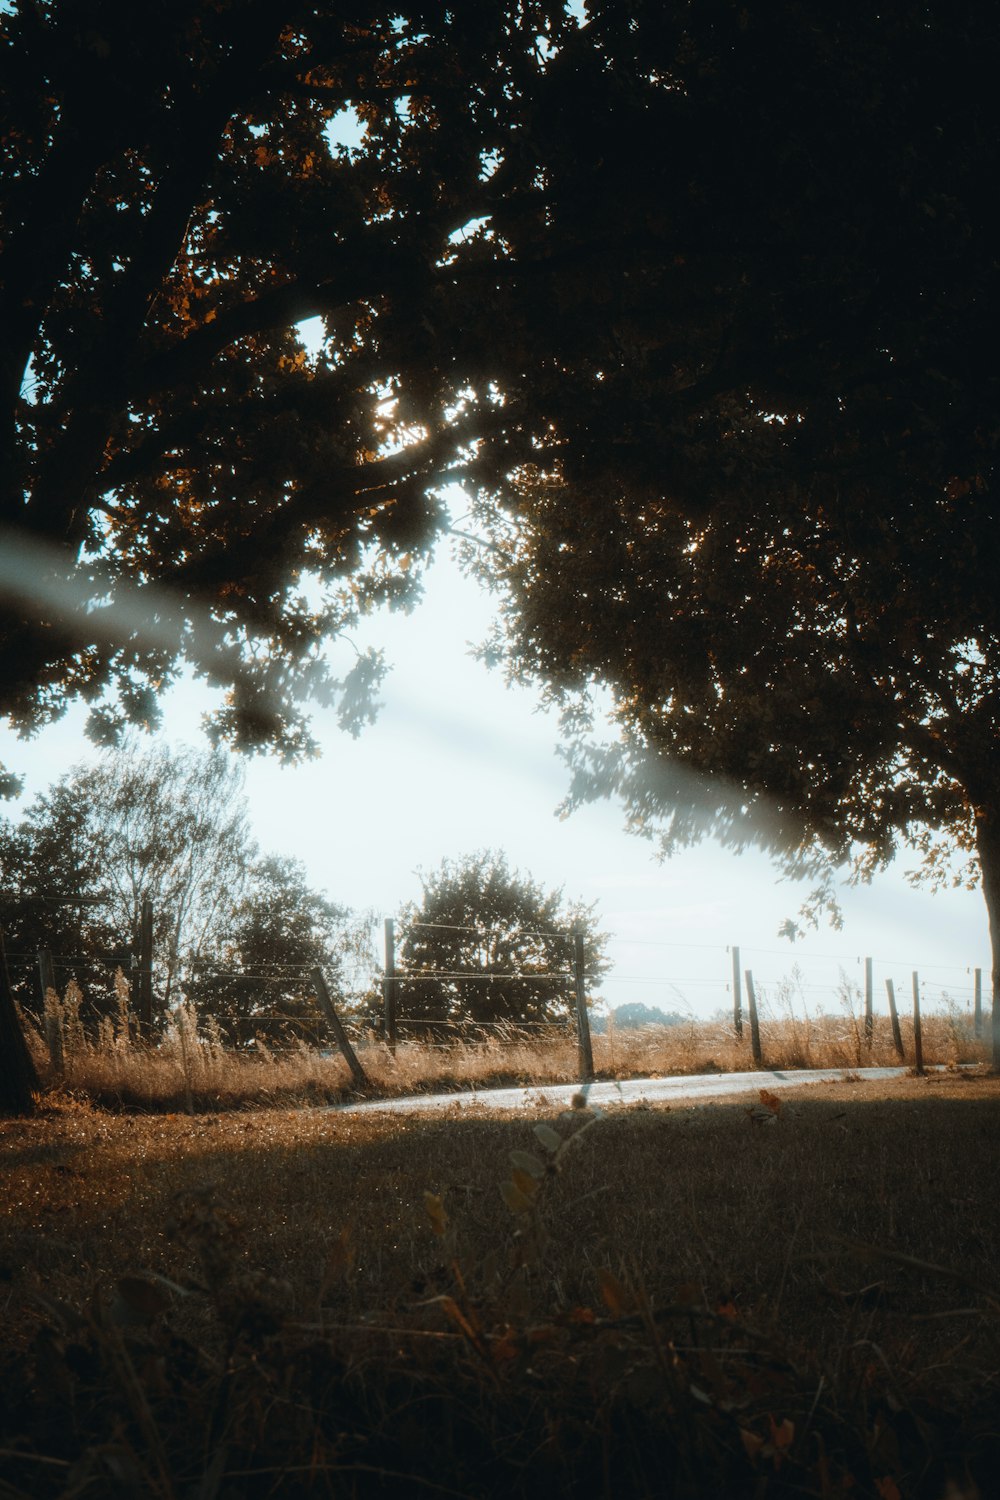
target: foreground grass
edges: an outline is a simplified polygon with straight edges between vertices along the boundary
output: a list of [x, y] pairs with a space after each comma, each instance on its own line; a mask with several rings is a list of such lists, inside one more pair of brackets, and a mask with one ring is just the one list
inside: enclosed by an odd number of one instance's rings
[[473, 1496], [585, 1493], [620, 1496], [991, 1496], [999, 1470], [1000, 1200], [996, 1192], [1000, 1081], [954, 1075], [882, 1085], [815, 1086], [784, 1097], [778, 1117], [757, 1125], [742, 1103], [571, 1114], [400, 1116], [277, 1111], [193, 1117], [112, 1115], [66, 1100], [36, 1120], [0, 1124], [0, 1156], [7, 1190], [0, 1211], [0, 1261], [8, 1344], [0, 1386], [0, 1494], [218, 1496], [450, 1493]]
[[[63, 1070], [54, 1071], [40, 1033], [29, 1028], [36, 1062], [46, 1086], [61, 1088], [107, 1108], [195, 1112], [275, 1105], [337, 1103], [353, 1094], [354, 1084], [345, 1058], [303, 1045], [240, 1054], [222, 1045], [217, 1033], [199, 1031], [192, 1016], [181, 1013], [154, 1046], [137, 1045], [129, 1016], [102, 1022], [97, 1038], [86, 1034], [73, 1007], [55, 1003], [51, 1010], [61, 1029]], [[357, 1038], [357, 1050], [373, 1094], [389, 1097], [429, 1091], [572, 1082], [581, 1076], [576, 1037], [569, 1031], [553, 1028], [551, 1032], [526, 1036], [514, 1030], [490, 1033], [485, 1039], [439, 1045], [403, 1040], [393, 1053], [370, 1032]], [[596, 1076], [606, 1079], [750, 1070], [754, 1067], [748, 1026], [740, 1039], [728, 1023], [692, 1021], [686, 1025], [614, 1031], [592, 1038]], [[849, 1011], [839, 1015], [767, 1016], [762, 1025], [764, 1064], [770, 1068], [853, 1068], [899, 1064], [887, 1018], [877, 1016], [870, 1041], [856, 1015]], [[986, 1063], [988, 1043], [973, 1036], [971, 1018], [957, 1013], [928, 1015], [924, 1020], [923, 1054], [927, 1064]], [[912, 1023], [903, 1020], [902, 1031], [906, 1061], [913, 1062]]]

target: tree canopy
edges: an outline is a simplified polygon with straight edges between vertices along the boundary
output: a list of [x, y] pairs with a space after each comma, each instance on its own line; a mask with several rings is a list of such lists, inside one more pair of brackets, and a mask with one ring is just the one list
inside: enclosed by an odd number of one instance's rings
[[[491, 650], [516, 675], [537, 680], [565, 709], [574, 779], [569, 802], [607, 793], [623, 798], [632, 826], [658, 834], [667, 850], [710, 831], [738, 846], [754, 836], [802, 871], [857, 855], [864, 874], [910, 844], [935, 877], [956, 848], [981, 867], [995, 941], [1000, 935], [1000, 784], [996, 767], [1000, 656], [995, 509], [998, 383], [990, 348], [1000, 277], [985, 185], [997, 172], [1000, 135], [990, 74], [1000, 57], [998, 21], [971, 7], [890, 5], [848, 18], [818, 6], [680, 8], [637, 11], [631, 67], [622, 49], [624, 27], [612, 4], [590, 8], [591, 23], [560, 60], [580, 120], [593, 78], [570, 61], [585, 46], [614, 60], [580, 133], [546, 138], [548, 180], [565, 220], [598, 203], [615, 229], [608, 289], [564, 283], [555, 304], [563, 354], [520, 396], [549, 422], [535, 455], [497, 486], [484, 471], [478, 514], [491, 543], [476, 565], [501, 591], [504, 626]], [[612, 687], [620, 740], [610, 747], [589, 741], [586, 698], [595, 684]], [[630, 146], [644, 130], [661, 148], [640, 158]]]
[[562, 890], [546, 891], [535, 879], [511, 869], [503, 852], [485, 850], [443, 863], [423, 879], [421, 901], [408, 904], [400, 913], [398, 957], [401, 976], [396, 985], [397, 1016], [415, 1028], [445, 1023], [491, 1025], [499, 1022], [540, 1024], [565, 1019], [575, 1010], [572, 931], [583, 931], [586, 974], [595, 992], [608, 965], [604, 951], [606, 936], [598, 930], [594, 906], [565, 900]]
[[[599, 163], [622, 185], [615, 221], [627, 250], [614, 260], [614, 289], [633, 309], [586, 330], [591, 365], [530, 394], [550, 418], [550, 433], [534, 460], [479, 501], [492, 544], [478, 566], [503, 591], [505, 631], [494, 647], [513, 673], [542, 681], [578, 727], [593, 684], [612, 686], [621, 741], [603, 749], [576, 736], [571, 800], [611, 792], [624, 798], [633, 826], [659, 831], [667, 848], [710, 830], [735, 843], [759, 836], [799, 868], [863, 851], [862, 869], [886, 862], [901, 841], [912, 844], [936, 872], [948, 845], [979, 855], [995, 930], [1000, 935], [1000, 784], [996, 767], [1000, 650], [994, 493], [998, 383], [989, 347], [1000, 278], [984, 185], [995, 175], [1000, 137], [988, 73], [1000, 56], [996, 18], [936, 5], [892, 5], [848, 20], [815, 6], [781, 6], [758, 16], [724, 5], [699, 20], [677, 6], [637, 26], [635, 57], [659, 84], [634, 91], [635, 74], [618, 68], [606, 94], [616, 100], [618, 155], [595, 132], [590, 151], [562, 149], [551, 169], [568, 205], [582, 203], [589, 171]], [[627, 179], [625, 142], [644, 116], [664, 150]], [[620, 33], [610, 5], [595, 13], [589, 28]], [[566, 315], [582, 322], [579, 296]]]
[[[158, 0], [138, 10], [125, 0], [78, 6], [17, 1], [0, 16], [4, 85], [0, 130], [8, 160], [0, 211], [0, 317], [6, 334], [0, 372], [0, 517], [5, 524], [0, 708], [27, 731], [59, 714], [73, 696], [95, 702], [91, 730], [99, 739], [156, 717], [156, 695], [184, 661], [231, 694], [214, 727], [241, 745], [277, 744], [288, 755], [310, 746], [299, 694], [337, 703], [349, 728], [364, 718], [379, 662], [363, 659], [346, 679], [333, 676], [320, 647], [373, 602], [409, 600], [441, 517], [429, 491], [459, 451], [448, 417], [468, 379], [436, 326], [460, 276], [478, 284], [486, 269], [460, 255], [462, 229], [488, 210], [495, 154], [519, 127], [522, 100], [541, 74], [545, 52], [572, 23], [558, 4], [380, 7], [331, 8], [311, 0]], [[321, 319], [322, 351], [311, 356], [297, 330], [305, 320]], [[342, 146], [342, 118], [364, 128], [361, 148]]]

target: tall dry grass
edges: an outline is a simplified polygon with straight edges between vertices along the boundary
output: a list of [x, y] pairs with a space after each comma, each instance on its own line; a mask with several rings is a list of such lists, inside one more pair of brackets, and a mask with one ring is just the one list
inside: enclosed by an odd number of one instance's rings
[[[40, 1026], [26, 1019], [26, 1032], [46, 1088], [61, 1088], [108, 1107], [171, 1111], [335, 1102], [356, 1091], [343, 1056], [299, 1042], [278, 1048], [258, 1043], [252, 1050], [236, 1051], [225, 1045], [215, 1024], [200, 1025], [191, 1006], [176, 1008], [162, 1034], [150, 1042], [140, 1040], [124, 977], [118, 978], [116, 1012], [87, 1027], [81, 1019], [82, 993], [72, 982], [62, 997], [49, 990]], [[542, 1086], [579, 1079], [579, 1056], [575, 1032], [562, 1027], [528, 1034], [511, 1027], [492, 1030], [480, 1038], [442, 1043], [403, 1039], [393, 1051], [371, 1030], [355, 1034], [356, 1050], [374, 1093], [386, 1096], [509, 1085]], [[848, 1070], [899, 1064], [888, 1017], [876, 1016], [870, 1039], [866, 1032], [857, 991], [844, 981], [836, 998], [837, 1011], [809, 1013], [791, 980], [760, 1000], [763, 1066], [770, 1069], [837, 1068]], [[748, 1024], [739, 1038], [730, 1020], [692, 1020], [681, 1025], [606, 1030], [592, 1039], [597, 1077], [608, 1079], [745, 1071], [754, 1068]], [[954, 1007], [923, 1017], [923, 1055], [929, 1065], [988, 1062], [987, 1041], [974, 1036], [971, 1016]], [[913, 1024], [909, 1017], [901, 1019], [905, 1062], [913, 1063]]]
[[351, 1090], [350, 1074], [341, 1056], [332, 1057], [301, 1043], [272, 1051], [259, 1043], [252, 1052], [240, 1053], [225, 1045], [220, 1028], [211, 1021], [200, 1026], [193, 1006], [183, 1005], [174, 1010], [161, 1035], [149, 1042], [141, 1039], [137, 1020], [130, 1008], [128, 985], [123, 979], [116, 986], [116, 1013], [101, 1018], [93, 1029], [84, 1026], [80, 1017], [82, 993], [72, 981], [62, 998], [50, 990], [46, 996], [43, 1024], [40, 1028], [25, 1017], [25, 1031], [41, 1079], [47, 1088], [64, 1090], [106, 1107], [190, 1111], [268, 1104], [290, 1100], [325, 1102]]

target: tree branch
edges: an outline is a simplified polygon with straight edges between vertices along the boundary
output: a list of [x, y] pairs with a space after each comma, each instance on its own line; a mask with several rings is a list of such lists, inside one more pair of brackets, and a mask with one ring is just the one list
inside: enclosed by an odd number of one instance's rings
[[[384, 292], [401, 278], [401, 272], [417, 267], [414, 255], [378, 241], [384, 237], [373, 234], [371, 244], [338, 247], [331, 256], [336, 274], [315, 282], [295, 281], [227, 309], [168, 348], [151, 356], [140, 366], [130, 382], [129, 398], [140, 401], [154, 392], [190, 380], [227, 347], [239, 339], [275, 329], [284, 329], [308, 318], [330, 312]], [[354, 277], [353, 285], [343, 285], [348, 276]]]

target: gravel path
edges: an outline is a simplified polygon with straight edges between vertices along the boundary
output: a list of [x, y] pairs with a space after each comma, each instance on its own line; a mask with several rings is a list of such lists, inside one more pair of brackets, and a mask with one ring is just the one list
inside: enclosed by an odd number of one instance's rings
[[776, 1090], [809, 1083], [836, 1082], [853, 1076], [872, 1081], [906, 1075], [907, 1067], [877, 1067], [847, 1070], [827, 1069], [720, 1073], [595, 1082], [589, 1085], [568, 1083], [511, 1088], [496, 1088], [373, 1100], [333, 1107], [339, 1113], [372, 1112], [410, 1113], [454, 1108], [471, 1109], [483, 1107], [506, 1109], [570, 1106], [575, 1096], [583, 1094], [588, 1104], [600, 1105], [709, 1098], [740, 1093], [756, 1094], [760, 1089]]

